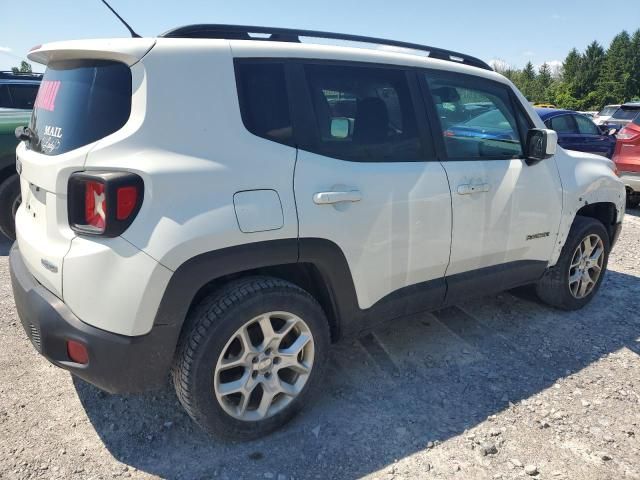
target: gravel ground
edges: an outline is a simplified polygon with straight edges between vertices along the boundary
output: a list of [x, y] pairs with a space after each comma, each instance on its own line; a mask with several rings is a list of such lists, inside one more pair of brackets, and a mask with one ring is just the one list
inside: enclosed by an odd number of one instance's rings
[[640, 479], [640, 247], [640, 215], [637, 210], [627, 214], [622, 236], [610, 260], [610, 270], [598, 297], [584, 310], [566, 314], [537, 304], [525, 289], [472, 301], [431, 314], [415, 316], [359, 340], [342, 342], [334, 347], [325, 391], [315, 404], [284, 429], [263, 440], [246, 443], [226, 443], [207, 437], [192, 424], [170, 389], [143, 396], [109, 396], [39, 358], [23, 332], [13, 305], [6, 254], [9, 245], [0, 245], [0, 447], [0, 478], [199, 478], [302, 479], [350, 478], [569, 479]]

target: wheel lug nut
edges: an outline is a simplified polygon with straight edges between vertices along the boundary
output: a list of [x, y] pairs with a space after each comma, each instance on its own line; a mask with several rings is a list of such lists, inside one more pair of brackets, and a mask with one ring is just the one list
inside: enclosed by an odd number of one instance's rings
[[258, 357], [254, 357], [252, 360], [252, 363], [258, 363]]
[[269, 348], [267, 349], [266, 349], [264, 353], [266, 354], [264, 355], [270, 355], [271, 353], [271, 349]]
[[258, 372], [257, 371], [253, 371], [252, 374], [252, 378], [256, 378], [258, 374]]
[[270, 378], [271, 374], [270, 372], [267, 372], [264, 374], [265, 378]]
[[281, 360], [280, 357], [276, 357], [275, 359], [274, 357], [273, 363], [275, 364], [279, 364]]

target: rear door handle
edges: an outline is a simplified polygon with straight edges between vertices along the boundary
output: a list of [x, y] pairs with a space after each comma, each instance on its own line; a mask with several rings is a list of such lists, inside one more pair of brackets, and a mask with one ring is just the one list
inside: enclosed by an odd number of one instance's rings
[[458, 195], [468, 195], [476, 193], [482, 193], [490, 191], [490, 185], [487, 183], [483, 183], [481, 184], [462, 184], [458, 186], [457, 191]]
[[359, 202], [362, 198], [362, 193], [358, 190], [350, 190], [346, 191], [336, 191], [318, 192], [313, 195], [313, 199], [314, 203], [319, 205], [330, 204], [334, 204], [344, 202]]

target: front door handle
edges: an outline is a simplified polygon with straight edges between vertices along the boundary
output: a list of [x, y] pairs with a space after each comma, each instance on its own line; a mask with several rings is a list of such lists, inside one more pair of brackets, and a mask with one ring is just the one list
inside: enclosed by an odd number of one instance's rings
[[362, 198], [362, 193], [358, 190], [350, 190], [346, 191], [336, 191], [318, 192], [313, 195], [313, 199], [314, 203], [319, 205], [330, 204], [334, 204], [344, 202], [359, 202]]
[[482, 193], [490, 191], [490, 185], [487, 183], [483, 183], [481, 184], [462, 184], [458, 186], [457, 191], [458, 195], [468, 195], [476, 193]]

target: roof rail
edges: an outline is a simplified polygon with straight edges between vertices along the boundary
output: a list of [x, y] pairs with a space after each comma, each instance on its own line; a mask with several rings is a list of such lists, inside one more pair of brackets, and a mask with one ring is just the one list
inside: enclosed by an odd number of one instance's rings
[[[304, 30], [255, 26], [228, 25], [216, 24], [196, 24], [175, 28], [164, 33], [159, 37], [176, 38], [196, 38], [273, 41], [290, 42], [300, 42], [300, 37], [307, 37], [347, 41], [383, 45], [414, 50], [425, 51], [429, 53], [429, 57], [473, 66], [487, 70], [493, 70], [487, 63], [475, 57], [444, 49], [406, 42], [356, 35], [309, 30]], [[267, 37], [257, 37], [250, 34], [270, 35]]]
[[36, 80], [40, 80], [43, 75], [42, 73], [26, 72], [22, 72], [4, 71], [0, 71], [0, 79], [14, 79], [19, 78]]

